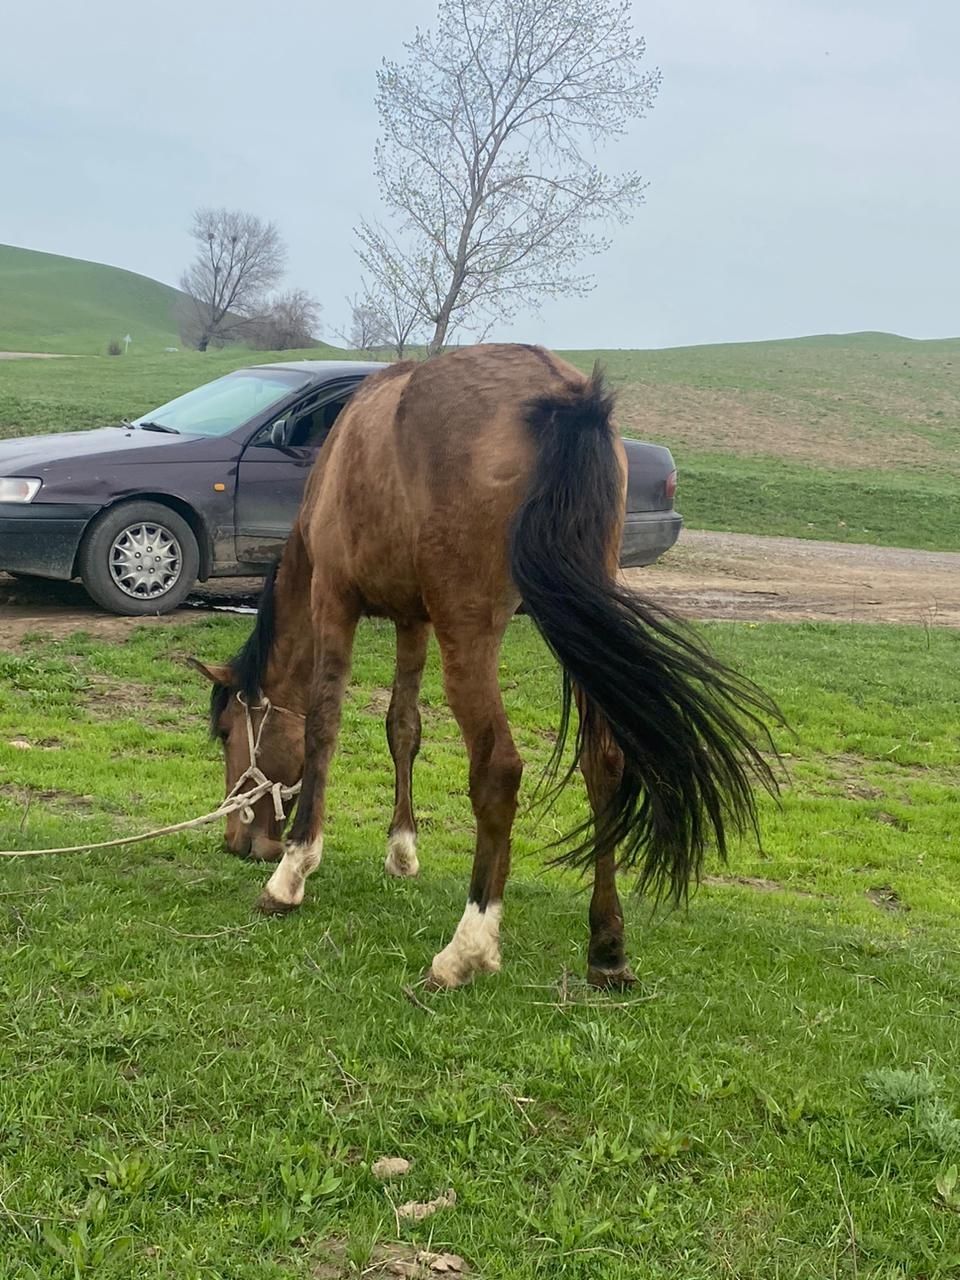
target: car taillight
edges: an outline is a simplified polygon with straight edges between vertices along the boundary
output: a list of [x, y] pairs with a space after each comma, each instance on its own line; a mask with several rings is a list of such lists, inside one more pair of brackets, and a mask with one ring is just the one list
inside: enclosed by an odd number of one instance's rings
[[675, 497], [677, 486], [677, 471], [673, 470], [668, 477], [665, 483], [665, 495], [668, 500], [672, 501]]

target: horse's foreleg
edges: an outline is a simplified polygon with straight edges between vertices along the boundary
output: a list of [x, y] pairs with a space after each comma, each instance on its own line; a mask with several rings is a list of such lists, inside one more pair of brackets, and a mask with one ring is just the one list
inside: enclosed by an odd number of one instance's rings
[[388, 874], [400, 877], [416, 876], [419, 869], [416, 846], [416, 825], [412, 796], [412, 774], [421, 739], [421, 718], [418, 704], [419, 694], [428, 648], [430, 629], [427, 623], [414, 623], [407, 625], [396, 624], [397, 650], [395, 677], [386, 725], [388, 742], [395, 769], [395, 806], [389, 830], [385, 868]]
[[338, 734], [343, 699], [349, 677], [353, 642], [358, 613], [327, 597], [315, 614], [315, 661], [305, 725], [305, 756], [302, 786], [296, 814], [284, 846], [283, 857], [267, 884], [258, 902], [258, 908], [267, 914], [282, 913], [298, 907], [303, 899], [306, 878], [321, 862], [327, 777]]
[[476, 820], [476, 847], [468, 899], [464, 914], [450, 943], [434, 957], [429, 977], [434, 985], [449, 988], [463, 985], [479, 972], [496, 972], [500, 966], [499, 928], [504, 887], [510, 868], [510, 840], [523, 766], [511, 736], [498, 684], [498, 658], [501, 634], [479, 636], [442, 634], [438, 628], [448, 702], [461, 728], [469, 756], [470, 796]]

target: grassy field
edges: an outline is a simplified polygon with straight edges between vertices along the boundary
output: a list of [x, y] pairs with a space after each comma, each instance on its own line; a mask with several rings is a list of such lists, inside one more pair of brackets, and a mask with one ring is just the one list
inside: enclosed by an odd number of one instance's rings
[[[380, 1264], [395, 1243], [458, 1254], [489, 1280], [532, 1278], [945, 1280], [960, 1273], [960, 1047], [956, 1012], [960, 991], [960, 634], [913, 629], [762, 625], [711, 629], [716, 645], [778, 696], [797, 733], [779, 737], [791, 776], [781, 811], [764, 804], [762, 853], [745, 847], [692, 901], [689, 911], [650, 918], [642, 903], [627, 903], [629, 944], [640, 985], [625, 997], [604, 998], [583, 988], [586, 901], [572, 878], [539, 871], [538, 846], [583, 810], [574, 788], [549, 820], [523, 816], [506, 909], [503, 973], [452, 995], [403, 995], [457, 922], [464, 899], [471, 834], [464, 761], [432, 661], [425, 689], [425, 743], [417, 778], [423, 872], [416, 883], [385, 882], [380, 865], [392, 790], [382, 719], [392, 637], [383, 625], [363, 627], [331, 797], [327, 855], [300, 914], [281, 921], [250, 918], [263, 871], [224, 856], [213, 831], [83, 858], [5, 861], [0, 896], [0, 1248], [4, 1275], [50, 1280], [143, 1278], [285, 1280], [387, 1275]], [[181, 665], [187, 653], [222, 659], [245, 635], [246, 622], [216, 616], [190, 626], [142, 628], [127, 644], [36, 640], [0, 659], [0, 847], [99, 839], [206, 810], [222, 785], [221, 765], [204, 732], [204, 689]], [[518, 619], [503, 653], [504, 692], [532, 787], [555, 720], [556, 673], [530, 627]], [[395, 1205], [431, 1199], [450, 1187], [458, 1201], [417, 1225], [397, 1218]], [[412, 1159], [410, 1174], [385, 1188], [368, 1171], [381, 1154]]]
[[[916, 342], [884, 335], [851, 336], [647, 352], [609, 351], [567, 353], [584, 370], [600, 358], [619, 390], [619, 420], [626, 433], [669, 444], [681, 468], [678, 506], [691, 527], [951, 550], [960, 544], [960, 341]], [[40, 362], [20, 361], [0, 364], [0, 437], [93, 426], [140, 413], [209, 378], [270, 355], [233, 350], [202, 355], [193, 352]], [[281, 357], [343, 358], [344, 352], [321, 346], [307, 353], [285, 353]]]
[[628, 433], [667, 444], [678, 459], [681, 477], [679, 506], [692, 527], [948, 550], [960, 547], [960, 340], [914, 341], [886, 334], [868, 333], [647, 352], [579, 352], [572, 357], [583, 368], [601, 358], [620, 391], [619, 418]]
[[130, 333], [133, 351], [155, 353], [179, 344], [174, 309], [181, 294], [175, 289], [144, 276], [110, 266], [0, 244], [0, 350], [8, 350], [93, 355], [103, 355], [110, 340], [121, 340]]

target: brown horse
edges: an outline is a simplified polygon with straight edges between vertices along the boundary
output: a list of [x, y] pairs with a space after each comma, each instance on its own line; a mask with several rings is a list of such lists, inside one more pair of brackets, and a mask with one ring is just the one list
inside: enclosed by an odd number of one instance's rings
[[452, 940], [431, 962], [432, 983], [451, 988], [500, 966], [499, 927], [522, 764], [508, 725], [498, 683], [498, 657], [505, 628], [522, 603], [563, 669], [563, 695], [556, 772], [574, 705], [579, 715], [575, 755], [585, 778], [593, 816], [576, 833], [577, 847], [565, 857], [594, 868], [587, 977], [598, 987], [631, 983], [615, 876], [618, 864], [638, 864], [641, 884], [682, 898], [711, 838], [725, 854], [725, 826], [756, 827], [752, 781], [773, 786], [769, 769], [752, 740], [764, 714], [775, 710], [760, 691], [713, 659], [690, 632], [618, 583], [618, 557], [625, 507], [627, 462], [612, 420], [612, 401], [597, 371], [589, 378], [541, 348], [491, 344], [452, 352], [423, 363], [399, 363], [367, 379], [340, 416], [310, 475], [296, 525], [261, 602], [254, 631], [238, 657], [225, 667], [201, 667], [214, 683], [210, 720], [226, 747], [228, 791], [248, 766], [255, 733], [257, 764], [272, 780], [290, 783], [302, 775], [302, 790], [287, 842], [267, 798], [259, 802], [249, 825], [233, 815], [226, 836], [233, 851], [279, 861], [257, 904], [264, 913], [288, 912], [301, 903], [306, 879], [321, 861], [327, 776], [336, 741], [356, 627], [362, 615], [386, 616], [396, 623], [398, 662], [386, 729], [398, 781], [386, 866], [393, 875], [418, 872], [411, 790], [412, 767], [420, 742], [418, 694], [431, 626], [439, 642], [446, 694], [466, 743], [477, 840], [467, 905]]

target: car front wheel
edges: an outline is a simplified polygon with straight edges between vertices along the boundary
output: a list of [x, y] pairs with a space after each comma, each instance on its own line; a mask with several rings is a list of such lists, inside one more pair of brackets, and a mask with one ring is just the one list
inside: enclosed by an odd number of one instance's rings
[[97, 518], [86, 533], [80, 549], [78, 567], [81, 579], [90, 596], [107, 611], [130, 616], [158, 615], [172, 611], [184, 600], [194, 585], [199, 568], [199, 551], [196, 538], [188, 523], [177, 513], [158, 503], [134, 500], [113, 508]]

